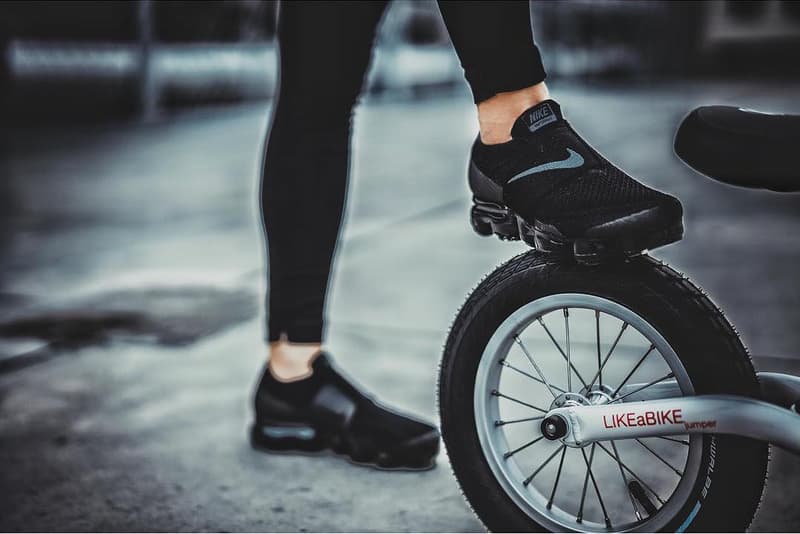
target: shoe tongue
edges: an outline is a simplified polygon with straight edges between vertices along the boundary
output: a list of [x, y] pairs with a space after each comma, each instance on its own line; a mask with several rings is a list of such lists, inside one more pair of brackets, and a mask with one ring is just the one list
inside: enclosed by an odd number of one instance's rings
[[513, 138], [525, 137], [563, 119], [563, 116], [559, 104], [553, 100], [548, 99], [530, 108], [521, 114], [514, 124], [512, 128], [511, 134]]
[[316, 376], [318, 380], [329, 381], [337, 377], [341, 378], [342, 374], [338, 369], [334, 361], [334, 358], [328, 353], [322, 350], [314, 359], [312, 363], [312, 368], [313, 372], [312, 376]]
[[363, 399], [368, 398], [361, 390], [361, 388], [345, 373], [339, 370], [335, 364], [333, 357], [325, 351], [321, 351], [312, 363], [313, 375], [320, 384], [333, 384], [339, 387], [343, 391], [347, 392], [351, 395], [353, 399]]
[[320, 371], [332, 367], [330, 355], [324, 351], [320, 351], [318, 355], [314, 359], [311, 366], [313, 371]]

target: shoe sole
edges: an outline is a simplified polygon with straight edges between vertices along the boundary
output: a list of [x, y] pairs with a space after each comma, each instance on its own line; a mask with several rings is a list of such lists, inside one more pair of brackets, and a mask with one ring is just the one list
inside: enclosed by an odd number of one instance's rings
[[328, 456], [332, 455], [344, 458], [355, 465], [390, 471], [426, 471], [434, 468], [439, 450], [440, 434], [436, 431], [432, 431], [403, 444], [393, 451], [377, 450], [360, 450], [349, 440], [335, 434], [327, 435], [317, 433], [315, 429], [305, 426], [292, 426], [269, 424], [252, 424], [250, 430], [250, 443], [254, 449], [271, 453], [312, 456]]
[[482, 236], [496, 235], [502, 240], [521, 240], [535, 249], [548, 253], [570, 256], [578, 263], [589, 265], [595, 265], [638, 255], [655, 248], [679, 241], [683, 236], [683, 225], [681, 219], [664, 228], [650, 232], [627, 234], [614, 239], [586, 237], [573, 238], [565, 236], [554, 227], [537, 221], [532, 224], [525, 221], [504, 205], [474, 198], [470, 216], [472, 226], [475, 232]]

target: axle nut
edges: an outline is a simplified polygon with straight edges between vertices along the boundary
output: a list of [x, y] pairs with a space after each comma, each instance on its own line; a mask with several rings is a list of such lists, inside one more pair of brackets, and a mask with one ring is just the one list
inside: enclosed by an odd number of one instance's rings
[[541, 429], [543, 436], [549, 440], [555, 440], [563, 438], [567, 433], [568, 428], [565, 419], [558, 415], [552, 415], [544, 419], [541, 424]]

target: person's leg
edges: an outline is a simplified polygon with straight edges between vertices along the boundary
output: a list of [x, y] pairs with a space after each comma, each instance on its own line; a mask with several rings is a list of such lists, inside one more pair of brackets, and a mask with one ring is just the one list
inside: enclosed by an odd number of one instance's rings
[[278, 38], [280, 54], [280, 86], [265, 155], [262, 179], [262, 216], [268, 244], [269, 267], [268, 336], [270, 344], [270, 364], [276, 375], [287, 380], [308, 375], [313, 356], [319, 352], [322, 339], [325, 297], [346, 196], [352, 110], [358, 97], [369, 62], [376, 28], [385, 8], [385, 2], [354, 3], [300, 2], [281, 3], [278, 24]]
[[682, 237], [682, 208], [678, 199], [642, 185], [608, 161], [584, 140], [565, 120], [560, 107], [550, 96], [544, 82], [545, 72], [532, 35], [528, 2], [451, 2], [439, 1], [443, 17], [473, 93], [479, 117], [480, 135], [473, 145], [469, 179], [475, 203], [472, 213], [473, 228], [482, 235], [498, 234], [508, 238], [521, 238], [540, 249], [573, 253], [578, 260], [592, 262], [623, 254], [632, 254], [676, 241]]
[[433, 467], [439, 446], [439, 432], [433, 425], [413, 418], [379, 404], [339, 371], [328, 354], [321, 352], [325, 296], [345, 201], [349, 160], [351, 117], [369, 62], [372, 43], [386, 2], [282, 2], [279, 13], [280, 87], [265, 156], [262, 178], [262, 210], [269, 257], [268, 339], [270, 343], [269, 362], [262, 375], [255, 393], [255, 421], [251, 428], [251, 444], [258, 449], [311, 452], [331, 449], [356, 461], [385, 467], [417, 469]]
[[480, 138], [483, 143], [490, 145], [511, 141], [511, 128], [518, 117], [526, 110], [550, 98], [549, 91], [544, 80], [527, 88], [499, 93], [477, 104]]
[[523, 111], [550, 97], [545, 84], [546, 74], [538, 48], [534, 42], [530, 20], [530, 7], [528, 2], [516, 0], [477, 1], [467, 2], [440, 0], [439, 5], [444, 21], [463, 68], [465, 77], [472, 90], [474, 101], [477, 105], [481, 140], [489, 145], [510, 140], [511, 126]]

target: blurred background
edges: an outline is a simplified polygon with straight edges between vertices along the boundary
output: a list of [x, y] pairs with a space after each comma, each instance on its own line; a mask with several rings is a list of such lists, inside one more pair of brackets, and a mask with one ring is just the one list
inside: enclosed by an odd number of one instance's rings
[[[158, 2], [145, 0], [114, 3], [85, 1], [55, 2], [42, 1], [6, 2], [0, 8], [0, 43], [3, 53], [3, 111], [5, 119], [58, 121], [153, 117], [164, 112], [201, 105], [266, 100], [272, 96], [277, 78], [274, 40], [276, 2], [256, 0]], [[794, 2], [781, 0], [689, 2], [571, 0], [566, 2], [532, 1], [537, 42], [547, 51], [547, 67], [551, 78], [580, 80], [718, 77], [737, 78], [765, 75], [774, 78], [796, 77], [800, 70], [796, 53], [800, 23], [800, 7]], [[368, 93], [415, 98], [463, 87], [461, 72], [434, 2], [404, 1], [395, 3], [385, 17], [368, 86]]]
[[[258, 0], [139, 2], [0, 2], [0, 464], [0, 530], [411, 530], [473, 531], [482, 529], [462, 500], [443, 453], [438, 470], [423, 474], [386, 474], [355, 468], [335, 459], [263, 456], [250, 450], [245, 439], [250, 391], [264, 360], [262, 240], [256, 198], [258, 172], [276, 80], [275, 2]], [[775, 112], [800, 112], [800, 3], [776, 0], [707, 2], [542, 0], [530, 3], [534, 32], [549, 73], [548, 83], [573, 124], [604, 154], [644, 182], [679, 196], [685, 204], [687, 235], [681, 243], [654, 252], [704, 286], [740, 330], [760, 370], [800, 372], [799, 196], [732, 189], [696, 175], [672, 155], [672, 137], [681, 118], [696, 105], [721, 103]], [[362, 104], [356, 115], [349, 206], [328, 307], [330, 346], [349, 373], [388, 401], [425, 416], [435, 416], [435, 373], [449, 323], [468, 291], [495, 265], [526, 247], [474, 236], [468, 224], [469, 195], [464, 176], [468, 148], [477, 130], [474, 107], [434, 1], [394, 1], [383, 19]], [[800, 528], [798, 459], [775, 451], [766, 496], [753, 530], [790, 531]]]

